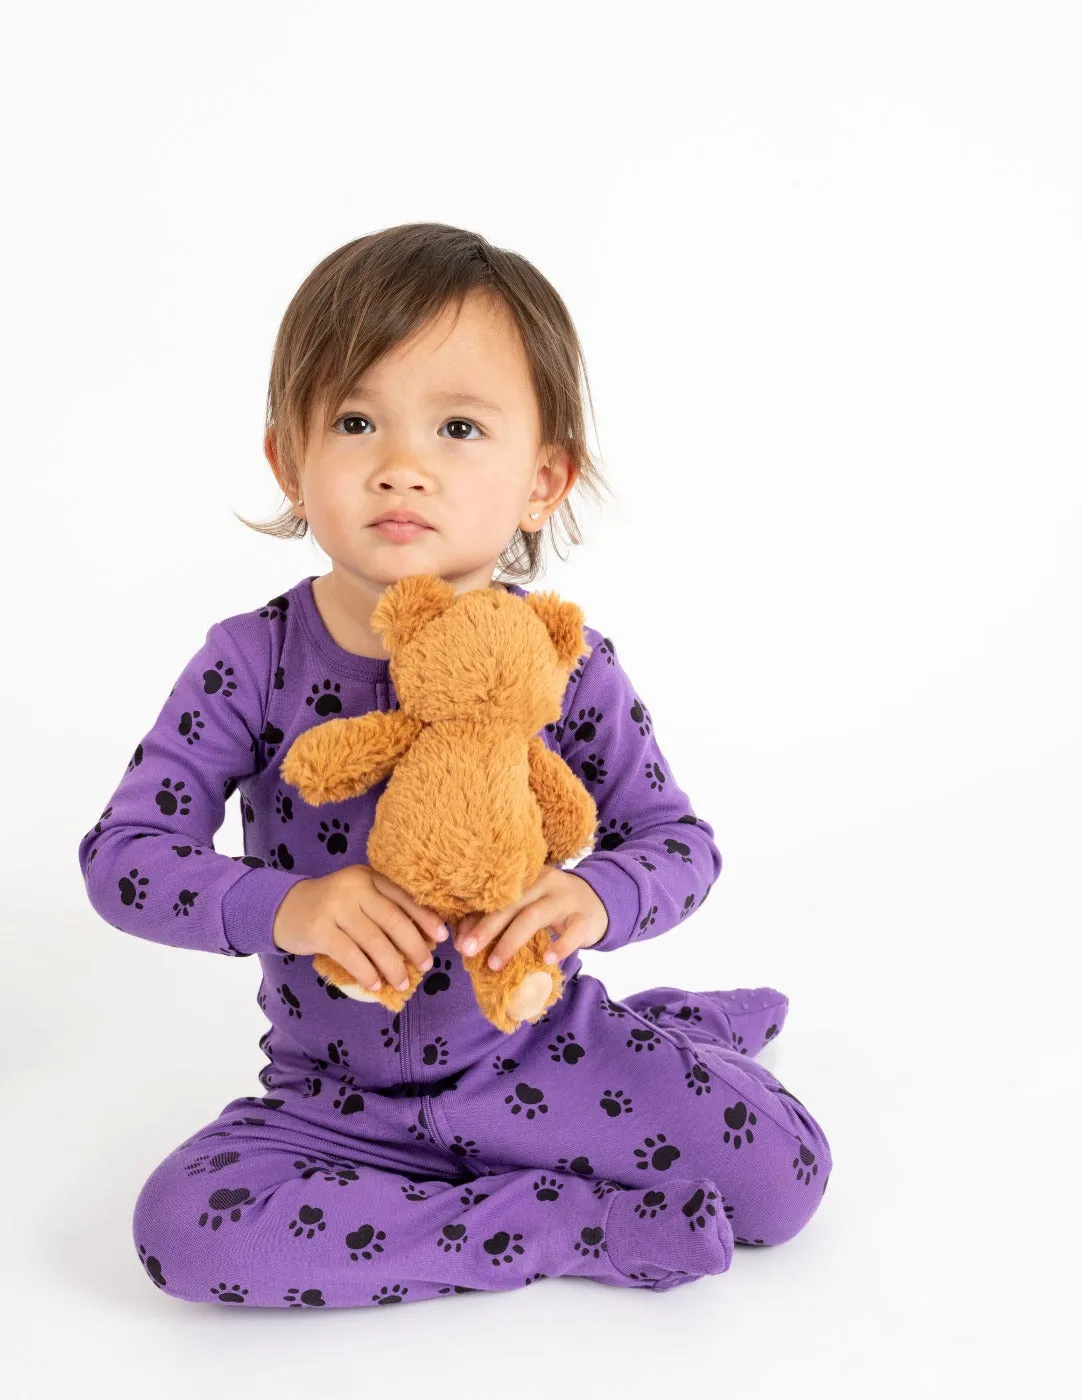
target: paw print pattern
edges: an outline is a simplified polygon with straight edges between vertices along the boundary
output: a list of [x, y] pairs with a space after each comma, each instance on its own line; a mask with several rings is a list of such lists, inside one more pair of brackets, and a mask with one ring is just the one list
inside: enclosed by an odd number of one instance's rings
[[188, 917], [193, 910], [198, 897], [198, 893], [183, 888], [179, 893], [177, 901], [172, 905], [174, 915]]
[[685, 1086], [698, 1097], [711, 1092], [711, 1076], [706, 1066], [696, 1055], [692, 1067], [685, 1075]]
[[326, 1229], [323, 1210], [315, 1206], [302, 1204], [295, 1219], [291, 1220], [287, 1228], [296, 1237], [310, 1240]]
[[639, 1054], [645, 1050], [652, 1053], [663, 1043], [661, 1038], [653, 1028], [645, 1025], [634, 1025], [626, 1043], [627, 1047]]
[[210, 1291], [216, 1301], [221, 1303], [240, 1304], [244, 1303], [249, 1292], [248, 1288], [242, 1287], [240, 1283], [233, 1283], [231, 1286], [221, 1281], [218, 1285], [212, 1287]]
[[343, 707], [340, 697], [341, 686], [329, 679], [325, 679], [321, 685], [317, 683], [311, 686], [311, 694], [306, 697], [306, 704], [312, 707], [317, 715], [324, 716], [340, 713]]
[[389, 1288], [385, 1286], [372, 1296], [371, 1301], [378, 1305], [402, 1303], [409, 1291], [407, 1287], [398, 1283]]
[[325, 845], [327, 853], [335, 856], [344, 854], [348, 848], [348, 833], [350, 829], [350, 824], [335, 818], [329, 822], [321, 820], [317, 834], [317, 839]]
[[186, 787], [183, 781], [175, 781], [169, 778], [164, 778], [154, 799], [163, 816], [172, 816], [178, 813], [184, 818], [189, 814], [192, 797], [182, 790]]
[[294, 820], [295, 813], [293, 800], [291, 795], [278, 789], [275, 799], [275, 810], [282, 823], [287, 823]]
[[226, 664], [223, 660], [218, 660], [214, 665], [203, 673], [203, 687], [206, 694], [211, 695], [221, 693], [224, 697], [229, 697], [237, 690], [237, 685], [234, 679], [234, 669]]
[[574, 1065], [585, 1056], [587, 1052], [583, 1046], [577, 1042], [573, 1033], [558, 1034], [547, 1047], [554, 1061]]
[[147, 890], [149, 886], [149, 878], [140, 875], [138, 869], [132, 869], [118, 881], [118, 887], [122, 904], [126, 906], [133, 906], [137, 909], [143, 909]]
[[450, 1223], [444, 1226], [437, 1240], [437, 1247], [441, 1248], [445, 1253], [460, 1253], [468, 1238], [466, 1226], [460, 1223]]
[[755, 1113], [749, 1110], [745, 1102], [740, 1101], [724, 1110], [723, 1118], [726, 1126], [721, 1139], [727, 1144], [731, 1142], [734, 1147], [739, 1149], [743, 1143], [750, 1144], [754, 1142], [753, 1128], [757, 1121]]
[[658, 1132], [655, 1137], [648, 1137], [643, 1140], [643, 1146], [634, 1149], [633, 1154], [638, 1160], [634, 1163], [638, 1169], [663, 1171], [671, 1168], [674, 1162], [680, 1158], [681, 1152], [675, 1145], [670, 1143], [664, 1133]]
[[497, 1267], [513, 1262], [516, 1255], [522, 1256], [525, 1251], [519, 1242], [524, 1238], [520, 1232], [512, 1234], [505, 1230], [501, 1230], [488, 1239], [483, 1241], [483, 1248], [490, 1257], [490, 1262]]
[[698, 1187], [689, 1200], [685, 1202], [681, 1208], [692, 1232], [707, 1228], [708, 1218], [716, 1217], [717, 1211], [718, 1193], [712, 1190], [706, 1191]]
[[449, 1057], [447, 1040], [441, 1035], [437, 1035], [433, 1040], [425, 1044], [422, 1048], [421, 1055], [422, 1063], [427, 1067], [447, 1064]]
[[310, 1288], [302, 1290], [297, 1287], [290, 1287], [283, 1296], [283, 1300], [291, 1307], [322, 1307], [327, 1305], [319, 1288]]
[[555, 1201], [560, 1199], [564, 1186], [557, 1178], [549, 1176], [542, 1176], [531, 1184], [535, 1197], [539, 1201]]
[[805, 1144], [801, 1143], [797, 1155], [793, 1160], [792, 1166], [798, 1182], [802, 1182], [805, 1186], [810, 1185], [812, 1180], [818, 1173], [818, 1164], [814, 1154]]
[[190, 745], [196, 744], [202, 736], [201, 732], [205, 727], [200, 710], [183, 712], [177, 727], [178, 734]]
[[139, 1245], [139, 1251], [140, 1259], [146, 1272], [157, 1287], [164, 1289], [167, 1282], [164, 1276], [160, 1260], [155, 1256], [148, 1253], [144, 1245]]
[[574, 717], [569, 717], [566, 723], [566, 727], [576, 742], [587, 743], [592, 743], [596, 736], [598, 726], [603, 718], [603, 713], [592, 706], [587, 709], [580, 709]]
[[524, 1114], [526, 1119], [531, 1120], [536, 1116], [549, 1113], [548, 1106], [544, 1102], [544, 1091], [520, 1080], [515, 1086], [514, 1093], [506, 1096], [504, 1100], [505, 1104], [510, 1105], [510, 1111], [512, 1115]]
[[345, 1244], [350, 1253], [350, 1257], [353, 1262], [363, 1259], [369, 1261], [385, 1251], [383, 1242], [387, 1237], [386, 1232], [369, 1223], [364, 1223], [345, 1235]]
[[617, 849], [633, 835], [633, 829], [627, 820], [619, 821], [614, 817], [607, 822], [599, 825], [595, 845], [595, 850], [612, 850]]
[[224, 1188], [214, 1192], [208, 1199], [209, 1210], [203, 1212], [199, 1217], [197, 1222], [201, 1228], [208, 1223], [215, 1232], [227, 1220], [235, 1223], [241, 1219], [243, 1207], [253, 1205], [256, 1201], [247, 1187]]
[[621, 1090], [614, 1090], [605, 1089], [598, 1105], [609, 1117], [618, 1118], [625, 1114], [633, 1113], [632, 1100]]
[[289, 985], [284, 983], [279, 985], [277, 989], [281, 1002], [288, 1010], [289, 1018], [301, 1019], [303, 1015], [299, 1001]]
[[605, 1249], [604, 1230], [599, 1224], [598, 1226], [589, 1226], [582, 1228], [579, 1238], [575, 1240], [573, 1248], [587, 1258], [599, 1259]]
[[276, 755], [284, 740], [284, 732], [278, 727], [268, 722], [260, 733], [258, 742], [263, 745], [265, 756], [268, 761]]

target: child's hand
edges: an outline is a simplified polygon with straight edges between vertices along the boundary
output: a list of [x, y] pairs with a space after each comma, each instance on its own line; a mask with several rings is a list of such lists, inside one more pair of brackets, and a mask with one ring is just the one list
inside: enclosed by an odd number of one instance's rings
[[[560, 934], [546, 955], [546, 961], [554, 963], [580, 948], [593, 946], [603, 938], [608, 928], [608, 913], [601, 899], [587, 882], [573, 873], [547, 865], [535, 884], [525, 891], [518, 902], [501, 911], [466, 915], [457, 926], [454, 946], [461, 952], [478, 954], [499, 937], [489, 959], [489, 967], [501, 967], [542, 928], [551, 927]], [[472, 949], [465, 946], [471, 939], [475, 945]]]

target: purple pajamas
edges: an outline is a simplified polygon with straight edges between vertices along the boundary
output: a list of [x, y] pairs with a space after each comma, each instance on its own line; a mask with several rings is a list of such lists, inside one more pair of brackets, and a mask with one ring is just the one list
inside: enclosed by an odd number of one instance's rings
[[[128, 933], [185, 948], [261, 959], [260, 1005], [268, 1019], [261, 1096], [235, 1098], [154, 1169], [136, 1200], [132, 1237], [143, 1267], [158, 1286], [182, 1299], [260, 1306], [364, 1306], [480, 1289], [510, 1290], [542, 1277], [578, 1275], [621, 1286], [667, 1288], [729, 1268], [734, 1243], [774, 1244], [793, 1237], [814, 1214], [831, 1170], [830, 1149], [814, 1117], [752, 1058], [784, 1025], [788, 999], [769, 988], [698, 992], [656, 987], [615, 1002], [574, 954], [563, 961], [564, 995], [538, 1022], [505, 1036], [482, 1018], [456, 951], [445, 943], [401, 1014], [347, 997], [313, 973], [312, 960], [282, 953], [271, 938], [275, 910], [293, 882], [365, 860], [367, 836], [383, 782], [358, 799], [311, 809], [279, 776], [279, 762], [298, 733], [329, 716], [396, 707], [387, 662], [338, 648], [321, 621], [308, 578], [260, 609], [215, 623], [179, 678], [98, 822], [81, 841], [78, 856], [92, 904], [105, 920]], [[610, 915], [598, 952], [667, 931], [701, 904], [722, 867], [711, 827], [693, 813], [657, 745], [649, 715], [604, 637], [587, 627], [593, 653], [570, 678], [561, 721], [540, 735], [581, 777], [599, 806], [597, 849], [572, 869], [595, 887]], [[234, 859], [213, 850], [226, 799], [240, 787], [246, 856]]]

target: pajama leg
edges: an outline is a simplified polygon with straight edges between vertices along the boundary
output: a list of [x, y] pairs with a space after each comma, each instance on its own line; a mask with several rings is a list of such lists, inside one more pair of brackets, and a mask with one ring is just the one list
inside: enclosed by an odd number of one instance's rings
[[[576, 1275], [619, 1286], [665, 1289], [728, 1267], [732, 1252], [732, 1231], [711, 1197], [712, 1183], [682, 1178], [666, 1194], [635, 1182], [632, 1187], [567, 1171], [527, 1167], [481, 1178], [458, 1175], [449, 1161], [445, 1176], [385, 1164], [362, 1138], [339, 1138], [324, 1123], [282, 1110], [283, 1099], [235, 1099], [211, 1122], [167, 1156], [143, 1184], [133, 1213], [133, 1239], [146, 1273], [161, 1290], [185, 1300], [264, 1307], [347, 1307], [397, 1303], [478, 1290], [511, 1290], [545, 1277]], [[681, 1212], [680, 1225], [691, 1241], [681, 1251], [681, 1268], [672, 1260], [666, 1211]]]
[[[659, 987], [620, 1002], [610, 998], [600, 980], [580, 973], [566, 984], [563, 997], [538, 1022], [507, 1040], [507, 1053], [476, 1064], [460, 1081], [457, 1092], [433, 1101], [445, 1131], [476, 1141], [480, 1158], [496, 1172], [539, 1163], [558, 1171], [572, 1170], [630, 1186], [645, 1183], [661, 1189], [676, 1175], [714, 1182], [736, 1243], [775, 1244], [789, 1240], [809, 1222], [822, 1196], [833, 1162], [821, 1125], [752, 1055], [783, 1022], [787, 1000], [770, 988], [706, 994]], [[736, 1001], [743, 1044], [735, 1046], [735, 1024], [724, 1007]], [[688, 1017], [689, 1006], [702, 1014]]]

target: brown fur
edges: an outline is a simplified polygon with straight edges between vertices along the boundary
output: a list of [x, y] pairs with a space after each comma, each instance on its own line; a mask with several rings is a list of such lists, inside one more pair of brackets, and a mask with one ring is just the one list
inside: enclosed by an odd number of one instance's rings
[[[581, 608], [550, 591], [521, 597], [497, 587], [459, 593], [435, 574], [408, 576], [386, 590], [371, 617], [371, 626], [384, 640], [401, 709], [327, 721], [298, 736], [281, 763], [281, 774], [311, 805], [346, 801], [391, 776], [377, 804], [367, 847], [368, 864], [452, 925], [473, 911], [498, 912], [517, 902], [548, 864], [559, 865], [594, 848], [597, 806], [577, 776], [538, 736], [543, 725], [559, 722], [565, 685], [579, 658], [590, 655]], [[543, 963], [551, 934], [542, 928], [497, 972], [486, 966], [494, 944], [464, 958], [482, 1014], [497, 1028], [510, 1034], [521, 1022], [514, 1009], [523, 979], [538, 972], [550, 975], [551, 989], [539, 1011], [521, 1018], [534, 1021], [561, 996], [564, 981], [558, 964]], [[360, 987], [341, 964], [321, 953], [313, 959], [316, 973], [356, 996], [399, 1011], [424, 977], [407, 959], [410, 986], [404, 993], [386, 984], [376, 993]]]

